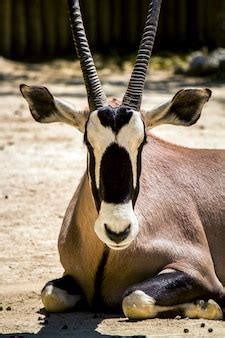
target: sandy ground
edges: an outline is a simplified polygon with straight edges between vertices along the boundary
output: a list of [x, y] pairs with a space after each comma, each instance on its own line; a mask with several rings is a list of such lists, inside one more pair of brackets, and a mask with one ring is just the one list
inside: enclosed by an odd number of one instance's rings
[[[85, 167], [86, 152], [80, 133], [68, 126], [60, 124], [42, 125], [34, 122], [29, 113], [26, 105], [18, 90], [19, 83], [36, 84], [44, 84], [56, 95], [80, 104], [86, 103], [85, 93], [77, 63], [59, 61], [49, 64], [37, 65], [21, 64], [0, 59], [0, 180], [1, 271], [0, 276], [1, 297], [0, 302], [1, 336], [30, 336], [34, 334], [45, 335], [49, 337], [65, 336], [84, 337], [95, 337], [103, 335], [122, 336], [196, 336], [225, 336], [225, 322], [210, 322], [203, 320], [161, 320], [157, 319], [135, 322], [131, 322], [124, 318], [112, 316], [97, 316], [90, 313], [74, 313], [47, 316], [43, 310], [40, 298], [40, 290], [47, 281], [61, 276], [62, 272], [57, 251], [57, 237], [65, 210]], [[178, 89], [188, 86], [209, 86], [213, 91], [213, 95], [197, 125], [188, 128], [164, 126], [155, 129], [155, 133], [166, 139], [176, 143], [194, 147], [225, 148], [225, 83], [196, 79], [186, 79], [172, 76], [169, 72], [156, 72], [149, 76], [142, 106], [154, 106], [170, 98]], [[122, 73], [107, 67], [100, 72], [103, 79], [105, 91], [110, 95], [121, 96], [129, 76], [126, 70]], [[184, 329], [190, 330], [184, 334]], [[201, 327], [202, 322], [205, 326]]]

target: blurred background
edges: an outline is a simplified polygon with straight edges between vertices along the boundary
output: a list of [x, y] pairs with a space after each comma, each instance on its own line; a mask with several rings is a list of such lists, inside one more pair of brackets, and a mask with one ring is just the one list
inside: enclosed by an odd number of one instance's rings
[[[67, 11], [67, 0], [0, 0], [0, 55], [18, 60], [31, 59], [42, 61], [47, 58], [70, 56], [73, 52], [72, 40], [69, 27]], [[163, 0], [159, 25], [155, 47], [155, 51], [186, 52], [206, 47], [210, 50], [220, 47], [225, 47], [225, 0]], [[117, 57], [133, 53], [137, 50], [146, 16], [149, 0], [81, 0], [81, 5], [86, 29], [92, 51]]]

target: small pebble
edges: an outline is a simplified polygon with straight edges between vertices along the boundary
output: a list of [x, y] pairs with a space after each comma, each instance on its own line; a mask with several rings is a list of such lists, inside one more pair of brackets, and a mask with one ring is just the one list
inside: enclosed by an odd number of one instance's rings
[[208, 328], [208, 332], [213, 332], [213, 329], [212, 328]]
[[64, 330], [68, 329], [68, 325], [65, 325], [61, 328], [64, 329], [66, 329]]
[[5, 199], [8, 199], [8, 195], [5, 195]]
[[201, 327], [205, 327], [205, 323], [201, 323]]
[[9, 305], [6, 309], [6, 311], [11, 311], [11, 307]]
[[3, 307], [1, 305], [0, 307], [0, 311], [3, 311]]
[[184, 331], [184, 333], [188, 333], [189, 331], [189, 329], [185, 328]]
[[181, 318], [180, 314], [179, 316], [178, 314], [175, 318], [175, 319], [180, 320]]

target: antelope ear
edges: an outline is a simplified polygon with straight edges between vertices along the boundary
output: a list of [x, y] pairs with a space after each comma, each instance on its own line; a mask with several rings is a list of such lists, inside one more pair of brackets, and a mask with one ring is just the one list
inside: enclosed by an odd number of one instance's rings
[[82, 132], [84, 132], [86, 122], [88, 118], [89, 112], [88, 110], [79, 111], [76, 107], [69, 103], [63, 100], [55, 98], [49, 91], [46, 87], [38, 86], [28, 86], [24, 84], [20, 84], [20, 90], [23, 96], [28, 103], [30, 111], [34, 119], [39, 122], [43, 123], [60, 122], [64, 122], [74, 126]]
[[173, 99], [158, 107], [154, 109], [147, 111], [142, 111], [142, 116], [147, 130], [148, 129], [154, 127], [161, 124], [171, 124], [178, 125], [189, 126], [195, 123], [200, 117], [203, 106], [209, 99], [211, 95], [211, 90], [207, 89], [183, 89], [177, 92]]

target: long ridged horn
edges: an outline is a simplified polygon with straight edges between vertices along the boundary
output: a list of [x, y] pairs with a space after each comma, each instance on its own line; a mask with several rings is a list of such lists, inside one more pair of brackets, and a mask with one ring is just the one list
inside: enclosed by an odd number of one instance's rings
[[123, 99], [123, 105], [128, 106], [138, 111], [140, 108], [146, 75], [149, 62], [152, 51], [156, 33], [157, 29], [160, 10], [162, 0], [152, 0], [150, 3], [144, 30], [138, 52], [136, 62], [134, 66], [128, 87]]
[[80, 9], [79, 0], [68, 0], [69, 11], [70, 15], [70, 21], [76, 50], [78, 58], [79, 58], [84, 80], [87, 92], [90, 111], [98, 109], [106, 105], [106, 97], [99, 79], [90, 50], [85, 31], [82, 18]]

